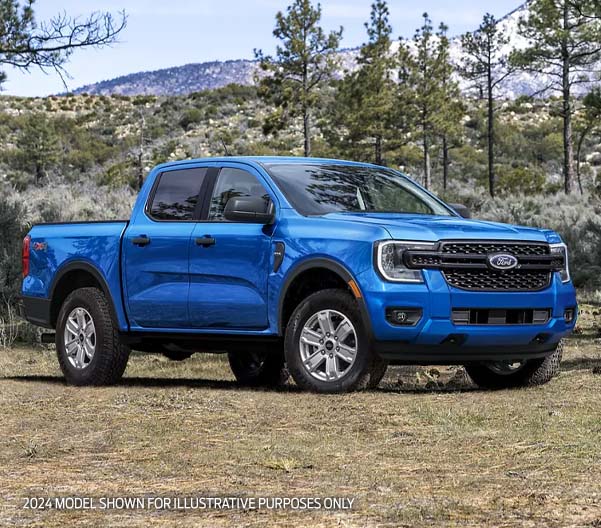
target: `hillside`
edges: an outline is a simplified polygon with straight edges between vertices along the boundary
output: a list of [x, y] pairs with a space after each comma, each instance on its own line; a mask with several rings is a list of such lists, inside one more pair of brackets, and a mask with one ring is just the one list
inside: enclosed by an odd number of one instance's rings
[[[258, 68], [257, 62], [248, 60], [230, 60], [225, 62], [215, 61], [192, 64], [147, 72], [139, 72], [81, 87], [73, 91], [77, 94], [109, 95], [113, 94], [126, 95], [154, 95], [158, 96], [179, 95], [186, 95], [194, 92], [222, 87], [232, 83], [244, 85], [252, 85]], [[548, 83], [549, 77], [522, 72], [512, 76], [500, 87], [499, 96], [506, 98], [513, 98], [537, 92]], [[512, 48], [522, 48], [526, 42], [518, 34], [519, 19], [527, 14], [527, 4], [524, 4], [508, 14], [499, 21], [503, 34], [508, 35], [510, 40], [506, 47], [508, 53]], [[339, 51], [340, 66], [336, 76], [343, 76], [346, 71], [352, 71], [356, 64], [358, 48]], [[460, 37], [456, 35], [451, 41], [451, 58], [457, 64], [461, 63], [463, 56]], [[458, 79], [463, 92], [468, 92], [473, 88], [462, 79]], [[589, 88], [582, 84], [579, 88], [583, 93]], [[398, 48], [398, 42], [394, 42], [392, 52]]]

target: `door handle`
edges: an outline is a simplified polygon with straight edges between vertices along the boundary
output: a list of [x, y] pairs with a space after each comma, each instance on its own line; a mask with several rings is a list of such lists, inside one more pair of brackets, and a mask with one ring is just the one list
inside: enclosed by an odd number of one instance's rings
[[216, 244], [215, 238], [212, 237], [208, 235], [199, 238], [196, 238], [195, 241], [196, 245], [204, 247], [208, 247]]
[[142, 247], [147, 245], [150, 244], [150, 238], [144, 235], [141, 235], [141, 236], [133, 238], [132, 240], [132, 244], [138, 246]]

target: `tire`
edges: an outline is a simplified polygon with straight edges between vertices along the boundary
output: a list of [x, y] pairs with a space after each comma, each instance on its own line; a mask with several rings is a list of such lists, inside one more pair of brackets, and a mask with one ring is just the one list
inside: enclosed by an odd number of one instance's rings
[[468, 374], [474, 383], [482, 388], [489, 389], [499, 389], [514, 388], [543, 385], [547, 383], [559, 373], [563, 350], [563, 342], [560, 342], [552, 354], [544, 358], [528, 360], [521, 367], [512, 373], [499, 373], [498, 368], [493, 367], [495, 364], [488, 363], [469, 365], [465, 367]]
[[[330, 393], [338, 393], [364, 389], [370, 385], [372, 370], [379, 359], [370, 349], [368, 335], [355, 299], [348, 293], [342, 290], [329, 289], [317, 292], [304, 299], [294, 311], [287, 325], [285, 339], [285, 354], [287, 366], [295, 382], [303, 389], [315, 392]], [[382, 373], [381, 366], [374, 371], [373, 384]]]
[[275, 387], [284, 385], [289, 380], [289, 374], [285, 364], [284, 356], [281, 350], [268, 349], [266, 350], [240, 350], [228, 352], [228, 358], [231, 369], [238, 383], [244, 386], [251, 387]]
[[66, 380], [70, 384], [82, 386], [87, 385], [110, 385], [120, 380], [126, 368], [130, 352], [130, 348], [120, 342], [116, 325], [113, 321], [109, 305], [103, 293], [95, 288], [88, 287], [75, 290], [67, 298], [61, 307], [58, 318], [56, 332], [56, 346], [59, 364]]
[[367, 383], [366, 388], [370, 389], [374, 389], [378, 387], [381, 381], [384, 377], [387, 371], [388, 366], [388, 362], [376, 355], [373, 360], [372, 366], [369, 375], [369, 379]]
[[189, 352], [176, 350], [167, 350], [165, 349], [162, 353], [165, 357], [172, 361], [180, 362], [189, 359], [193, 354], [193, 352]]

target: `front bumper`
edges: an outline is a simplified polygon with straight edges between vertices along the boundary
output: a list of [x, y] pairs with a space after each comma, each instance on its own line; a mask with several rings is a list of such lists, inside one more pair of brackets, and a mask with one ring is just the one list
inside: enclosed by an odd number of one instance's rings
[[[550, 287], [540, 292], [484, 292], [460, 290], [449, 286], [440, 272], [435, 270], [426, 270], [424, 284], [402, 284], [385, 282], [371, 269], [358, 276], [358, 281], [363, 294], [371, 331], [373, 347], [381, 356], [392, 362], [418, 364], [458, 364], [470, 362], [505, 359], [512, 360], [531, 359], [551, 354], [561, 339], [573, 332], [577, 317], [577, 304], [575, 291], [571, 283], [564, 284], [555, 273]], [[550, 316], [545, 324], [474, 325], [456, 324], [452, 321], [452, 309], [551, 309]], [[420, 321], [414, 326], [399, 326], [391, 324], [386, 318], [386, 309], [392, 307], [415, 308], [423, 311]], [[564, 318], [565, 309], [575, 308], [574, 319], [568, 324]]]

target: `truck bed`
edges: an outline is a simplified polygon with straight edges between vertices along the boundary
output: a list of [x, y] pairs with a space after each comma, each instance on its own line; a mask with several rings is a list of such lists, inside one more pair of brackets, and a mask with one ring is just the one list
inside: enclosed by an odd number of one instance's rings
[[104, 221], [37, 224], [30, 230], [30, 271], [23, 283], [23, 295], [26, 303], [28, 298], [51, 299], [53, 290], [61, 278], [68, 272], [70, 267], [87, 263], [99, 272], [114, 301], [121, 303], [120, 270], [121, 238], [129, 223], [126, 219], [116, 221]]

